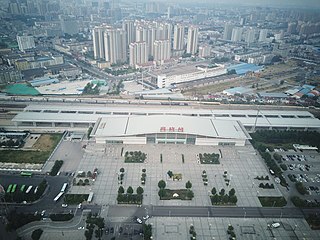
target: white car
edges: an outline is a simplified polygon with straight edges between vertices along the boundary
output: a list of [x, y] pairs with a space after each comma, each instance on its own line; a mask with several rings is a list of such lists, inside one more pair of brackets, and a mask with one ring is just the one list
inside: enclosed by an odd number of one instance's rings
[[65, 208], [69, 205], [66, 204], [62, 204], [62, 207]]
[[82, 226], [78, 227], [78, 230], [84, 229], [84, 227], [80, 227]]
[[43, 210], [41, 213], [41, 216], [44, 216], [46, 211], [47, 210]]
[[142, 220], [139, 218], [137, 218], [136, 221], [140, 224], [142, 224]]
[[151, 216], [147, 215], [142, 218], [145, 220], [146, 220], [150, 218], [150, 217]]
[[276, 228], [280, 227], [280, 223], [276, 222], [277, 223], [273, 223], [271, 226], [274, 228]]

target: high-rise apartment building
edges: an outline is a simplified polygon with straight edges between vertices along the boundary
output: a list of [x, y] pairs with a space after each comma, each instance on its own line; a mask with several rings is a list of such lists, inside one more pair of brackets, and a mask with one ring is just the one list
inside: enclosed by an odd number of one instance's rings
[[245, 41], [249, 44], [255, 42], [255, 30], [253, 29], [249, 29], [246, 34], [246, 38]]
[[163, 61], [166, 60], [170, 59], [171, 55], [170, 42], [169, 40], [158, 40], [154, 41], [154, 62], [155, 60], [158, 64], [162, 64]]
[[112, 27], [105, 25], [101, 25], [103, 26], [96, 26], [92, 31], [94, 56], [95, 59], [105, 59], [105, 50], [104, 37], [104, 33], [106, 30], [111, 28]]
[[157, 31], [156, 40], [171, 40], [171, 35], [172, 27], [170, 23], [158, 23], [160, 24], [156, 24]]
[[136, 34], [135, 30], [134, 21], [132, 20], [125, 20], [124, 22], [123, 20], [122, 27], [125, 32], [126, 32], [126, 37], [128, 47], [131, 43], [135, 42], [136, 39], [135, 34]]
[[183, 49], [185, 44], [184, 43], [184, 39], [185, 27], [183, 25], [179, 24], [178, 24], [174, 26], [174, 31], [173, 46], [173, 50], [181, 50]]
[[197, 52], [198, 48], [198, 34], [199, 28], [194, 26], [190, 26], [188, 29], [188, 34], [187, 49], [187, 53], [191, 54], [195, 54]]
[[146, 42], [134, 42], [136, 43], [131, 43], [129, 46], [129, 62], [130, 66], [135, 67], [138, 65], [147, 63], [148, 59], [148, 51]]
[[261, 29], [259, 35], [259, 40], [257, 41], [262, 42], [266, 42], [267, 38], [267, 36], [268, 30], [266, 29]]
[[121, 63], [127, 61], [127, 54], [126, 33], [123, 29], [119, 29], [109, 28], [111, 29], [107, 29], [104, 33], [104, 42], [105, 56], [105, 60], [111, 64]]
[[64, 34], [74, 35], [75, 34], [79, 33], [79, 27], [78, 20], [73, 16], [61, 16], [60, 19], [61, 29]]
[[18, 45], [20, 51], [26, 51], [24, 50], [35, 48], [35, 46], [34, 37], [29, 35], [17, 35], [17, 39]]
[[224, 29], [223, 39], [226, 40], [231, 40], [232, 32], [232, 31], [234, 27], [234, 26], [228, 23], [226, 23]]
[[211, 46], [207, 44], [200, 46], [199, 47], [199, 57], [204, 58], [209, 57], [211, 53]]
[[242, 33], [243, 29], [239, 27], [234, 27], [236, 28], [233, 28], [232, 32], [231, 41], [236, 42], [240, 42], [242, 38]]

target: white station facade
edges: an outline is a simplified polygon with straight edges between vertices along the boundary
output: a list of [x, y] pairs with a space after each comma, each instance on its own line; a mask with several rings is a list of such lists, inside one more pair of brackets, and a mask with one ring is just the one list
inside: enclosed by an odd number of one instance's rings
[[135, 144], [180, 144], [203, 145], [227, 145], [244, 146], [250, 137], [240, 121], [226, 120], [218, 120], [207, 118], [183, 116], [162, 116], [156, 115], [154, 116], [139, 116], [117, 117], [103, 117], [98, 119], [90, 135], [94, 137], [97, 143], [112, 143]]

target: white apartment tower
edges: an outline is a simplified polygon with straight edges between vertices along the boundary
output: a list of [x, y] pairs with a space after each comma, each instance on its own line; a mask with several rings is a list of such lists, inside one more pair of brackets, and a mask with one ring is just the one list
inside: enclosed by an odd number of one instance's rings
[[234, 26], [228, 23], [226, 23], [224, 29], [223, 39], [226, 40], [231, 40], [232, 32]]
[[253, 43], [255, 40], [255, 30], [253, 29], [249, 29], [247, 32], [246, 39], [245, 39], [248, 44]]
[[187, 49], [187, 53], [194, 54], [197, 52], [198, 48], [198, 34], [199, 28], [194, 26], [190, 26], [188, 29], [188, 34]]
[[18, 45], [20, 51], [26, 51], [24, 50], [35, 48], [35, 44], [33, 36], [26, 35], [22, 35], [22, 36], [17, 35], [17, 39]]
[[240, 42], [242, 37], [242, 33], [243, 29], [239, 27], [234, 27], [236, 28], [233, 28], [232, 32], [231, 41], [236, 42]]
[[156, 63], [158, 64], [162, 64], [164, 60], [166, 60], [170, 59], [171, 55], [169, 54], [171, 53], [170, 42], [169, 40], [157, 40], [155, 41], [154, 42], [154, 61], [158, 62]]
[[96, 26], [92, 31], [93, 42], [94, 58], [97, 59], [105, 59], [105, 50], [104, 37], [104, 33], [107, 29], [111, 29], [111, 27], [106, 25], [101, 25], [103, 26]]
[[200, 46], [199, 47], [199, 57], [204, 58], [209, 57], [211, 53], [211, 46], [207, 44]]
[[157, 24], [156, 29], [157, 27], [157, 33], [156, 40], [171, 40], [171, 36], [172, 26], [170, 23], [159, 23], [161, 24]]
[[139, 65], [142, 64], [147, 63], [148, 59], [148, 51], [146, 42], [134, 42], [136, 43], [131, 43], [129, 46], [129, 65], [135, 68]]
[[267, 38], [267, 36], [268, 30], [266, 29], [261, 29], [260, 32], [259, 36], [259, 40], [257, 41], [262, 42], [266, 42]]
[[127, 45], [129, 45], [134, 42], [136, 41], [135, 34], [136, 34], [135, 30], [134, 21], [132, 20], [125, 20], [124, 22], [123, 20], [122, 28], [126, 33]]
[[119, 29], [109, 28], [111, 29], [107, 29], [104, 33], [104, 37], [105, 55], [105, 60], [111, 64], [121, 63], [122, 62], [126, 62], [127, 58], [126, 53], [126, 34], [124, 30], [123, 29]]
[[174, 33], [173, 46], [173, 50], [182, 50], [184, 47], [184, 37], [185, 27], [183, 25], [179, 24], [178, 24], [174, 26]]

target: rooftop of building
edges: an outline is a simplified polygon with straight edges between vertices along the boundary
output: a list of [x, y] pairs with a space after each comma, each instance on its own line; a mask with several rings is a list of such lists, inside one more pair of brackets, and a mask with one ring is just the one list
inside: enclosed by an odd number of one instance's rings
[[231, 139], [249, 139], [250, 137], [240, 122], [230, 120], [228, 121], [197, 117], [177, 116], [156, 116], [132, 116], [115, 118], [117, 117], [106, 117], [99, 119], [97, 123], [98, 125], [92, 135], [99, 136], [133, 136], [146, 134], [167, 133], [175, 133], [197, 135], [207, 137]]

